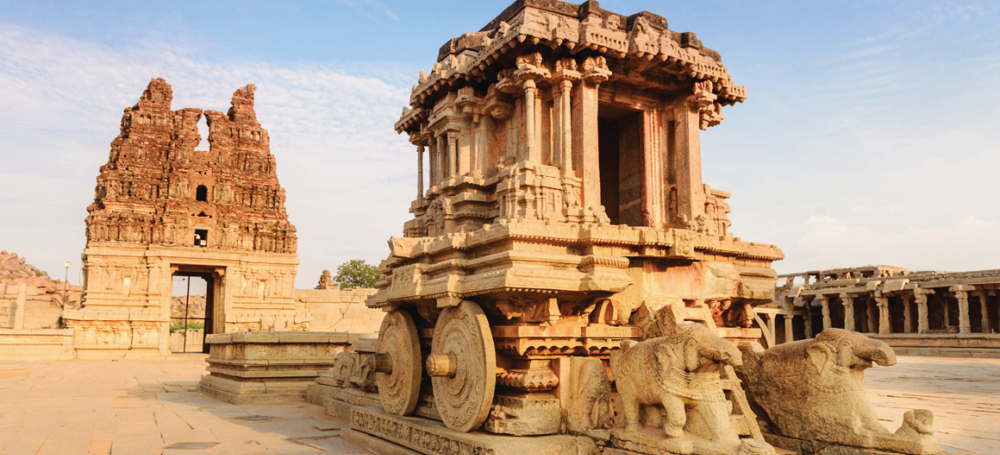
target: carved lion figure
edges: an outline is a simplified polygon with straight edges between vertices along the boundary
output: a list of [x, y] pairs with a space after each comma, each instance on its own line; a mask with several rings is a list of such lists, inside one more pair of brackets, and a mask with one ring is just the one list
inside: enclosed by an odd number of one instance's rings
[[853, 331], [832, 328], [825, 330], [813, 339], [778, 345], [765, 351], [754, 351], [748, 343], [741, 344], [744, 364], [736, 369], [744, 379], [749, 396], [766, 414], [772, 425], [770, 431], [784, 437], [915, 454], [938, 453], [940, 447], [930, 438], [933, 415], [928, 411], [920, 410], [908, 413], [902, 428], [893, 435], [880, 423], [874, 408], [866, 398], [863, 387], [864, 371], [876, 363], [885, 367], [896, 364], [895, 352], [887, 344]]

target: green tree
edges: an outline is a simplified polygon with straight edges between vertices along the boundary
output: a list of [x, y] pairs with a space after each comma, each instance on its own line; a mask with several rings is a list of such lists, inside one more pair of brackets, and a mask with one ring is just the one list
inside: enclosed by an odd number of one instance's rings
[[378, 281], [385, 278], [378, 270], [377, 266], [369, 264], [364, 260], [360, 259], [352, 259], [338, 266], [336, 275], [332, 280], [342, 289], [348, 289], [356, 287], [373, 288]]

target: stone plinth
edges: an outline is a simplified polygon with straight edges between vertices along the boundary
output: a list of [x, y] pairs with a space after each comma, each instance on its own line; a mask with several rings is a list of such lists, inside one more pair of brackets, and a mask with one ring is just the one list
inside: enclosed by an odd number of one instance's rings
[[461, 453], [478, 453], [496, 455], [521, 455], [544, 454], [572, 455], [598, 453], [597, 447], [591, 438], [562, 435], [534, 437], [530, 438], [494, 435], [477, 431], [466, 433], [450, 430], [440, 422], [420, 417], [404, 417], [386, 413], [381, 407], [353, 407], [351, 415], [351, 431], [342, 431], [342, 438], [360, 447], [383, 453], [412, 453], [401, 448], [429, 455]]
[[963, 333], [932, 333], [928, 334], [906, 333], [892, 334], [869, 335], [873, 338], [884, 342], [893, 348], [897, 355], [914, 355], [983, 358], [1000, 358], [1000, 334]]
[[203, 376], [198, 388], [202, 393], [211, 397], [234, 404], [247, 404], [304, 400], [308, 386], [313, 384], [321, 372], [332, 367], [337, 354], [347, 349], [352, 338], [358, 338], [356, 334], [330, 332], [238, 332], [229, 334], [209, 335], [205, 340], [210, 346], [208, 376]]
[[69, 360], [74, 359], [73, 340], [73, 329], [68, 329], [0, 329], [0, 361], [18, 362], [33, 361]]

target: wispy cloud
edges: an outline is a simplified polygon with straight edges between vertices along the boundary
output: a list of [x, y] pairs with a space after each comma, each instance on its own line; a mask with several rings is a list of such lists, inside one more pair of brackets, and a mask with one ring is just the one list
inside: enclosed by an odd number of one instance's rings
[[263, 126], [270, 131], [272, 152], [277, 158], [279, 179], [287, 191], [289, 219], [298, 227], [300, 242], [300, 286], [310, 285], [323, 268], [333, 268], [346, 259], [363, 258], [376, 262], [385, 256], [385, 239], [400, 231], [415, 184], [412, 148], [391, 129], [409, 95], [409, 87], [397, 83], [408, 78], [400, 68], [382, 67], [376, 71], [315, 65], [279, 66], [247, 61], [218, 61], [206, 59], [166, 42], [115, 50], [90, 43], [16, 26], [0, 25], [0, 97], [5, 108], [0, 112], [0, 148], [3, 158], [0, 175], [7, 189], [0, 198], [2, 248], [20, 253], [40, 267], [54, 269], [83, 250], [83, 210], [91, 202], [98, 167], [107, 160], [109, 144], [116, 135], [122, 110], [134, 104], [151, 77], [165, 77], [174, 89], [173, 108], [194, 107], [226, 111], [233, 91], [251, 81], [258, 85], [256, 111]]
[[376, 15], [372, 14], [372, 11], [379, 13], [388, 17], [396, 21], [400, 19], [395, 13], [378, 0], [333, 0], [337, 3], [354, 9], [372, 19], [377, 20]]
[[1000, 244], [982, 240], [997, 238], [1000, 234], [1000, 222], [984, 220], [973, 216], [967, 216], [950, 224], [934, 228], [909, 227], [898, 231], [881, 231], [862, 226], [849, 226], [829, 216], [813, 215], [806, 224], [807, 231], [796, 243], [805, 253], [780, 264], [785, 269], [798, 271], [825, 268], [849, 267], [870, 264], [897, 265], [914, 270], [948, 270], [961, 271], [1000, 268], [995, 258], [1000, 257]]

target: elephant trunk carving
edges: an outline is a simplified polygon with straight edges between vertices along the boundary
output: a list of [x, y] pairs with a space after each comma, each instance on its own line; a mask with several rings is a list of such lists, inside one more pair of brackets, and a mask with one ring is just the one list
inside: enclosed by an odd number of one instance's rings
[[895, 353], [890, 346], [883, 342], [875, 340], [871, 340], [875, 346], [870, 347], [866, 349], [862, 349], [856, 354], [862, 358], [871, 361], [881, 366], [894, 366], [897, 362]]

